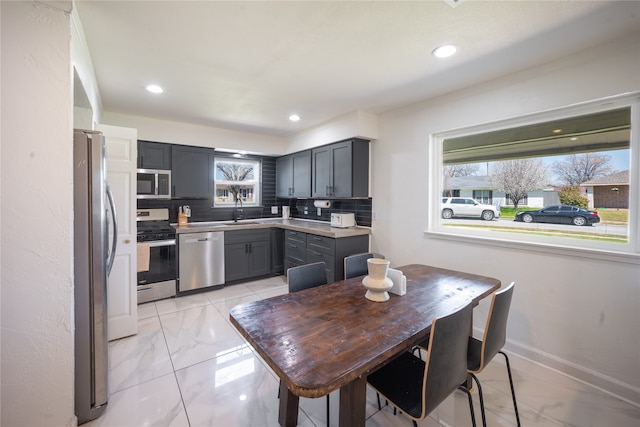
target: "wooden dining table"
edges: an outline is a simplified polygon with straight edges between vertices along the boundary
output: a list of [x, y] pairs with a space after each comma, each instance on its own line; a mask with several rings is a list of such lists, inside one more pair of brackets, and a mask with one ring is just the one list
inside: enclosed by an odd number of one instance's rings
[[363, 276], [340, 281], [310, 289], [234, 306], [230, 312], [230, 321], [280, 378], [279, 424], [288, 427], [297, 425], [299, 397], [317, 398], [339, 389], [339, 426], [365, 426], [365, 417], [367, 376], [397, 356], [428, 337], [433, 319], [448, 314], [469, 303], [475, 304], [498, 289], [502, 283], [494, 278], [424, 265], [413, 264], [397, 267], [407, 278], [407, 293], [402, 296], [392, 294], [387, 302], [374, 302], [365, 298], [366, 289], [362, 284]]

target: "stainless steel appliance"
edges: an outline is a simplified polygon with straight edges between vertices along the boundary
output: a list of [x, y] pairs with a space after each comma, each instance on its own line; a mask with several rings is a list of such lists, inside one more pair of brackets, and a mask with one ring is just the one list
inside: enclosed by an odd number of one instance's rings
[[171, 170], [137, 169], [137, 199], [171, 199]]
[[179, 234], [179, 291], [182, 292], [206, 288], [223, 287], [225, 279], [224, 260], [224, 232], [202, 232], [198, 233]]
[[[101, 132], [82, 130], [74, 130], [74, 304], [75, 330], [74, 334], [75, 346], [75, 411], [79, 424], [95, 419], [105, 411], [108, 400], [108, 350], [107, 277], [111, 269], [116, 249], [117, 223], [114, 203], [106, 178], [105, 142]], [[109, 242], [110, 227], [112, 232], [111, 246]]]
[[332, 213], [331, 216], [331, 223], [330, 223], [332, 227], [336, 227], [343, 228], [352, 227], [356, 225], [354, 213]]
[[159, 209], [136, 209], [137, 231], [137, 244], [148, 244], [148, 268], [139, 266], [137, 276], [137, 288], [138, 304], [176, 296], [177, 263], [176, 258], [176, 233], [174, 228], [170, 226], [168, 209], [163, 208]]

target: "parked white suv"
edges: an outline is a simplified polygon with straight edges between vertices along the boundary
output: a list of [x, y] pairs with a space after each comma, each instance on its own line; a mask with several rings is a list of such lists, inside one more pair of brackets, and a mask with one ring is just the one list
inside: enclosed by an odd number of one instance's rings
[[500, 210], [494, 206], [483, 204], [471, 198], [457, 197], [443, 197], [441, 214], [443, 219], [449, 219], [455, 217], [477, 217], [487, 221], [490, 221], [500, 217]]

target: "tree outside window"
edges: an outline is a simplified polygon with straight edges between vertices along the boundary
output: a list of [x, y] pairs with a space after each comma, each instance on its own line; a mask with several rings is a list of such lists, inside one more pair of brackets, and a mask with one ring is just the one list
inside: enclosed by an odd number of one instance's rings
[[214, 206], [218, 207], [247, 206], [259, 206], [261, 202], [260, 197], [260, 160], [245, 159], [215, 158], [215, 193]]

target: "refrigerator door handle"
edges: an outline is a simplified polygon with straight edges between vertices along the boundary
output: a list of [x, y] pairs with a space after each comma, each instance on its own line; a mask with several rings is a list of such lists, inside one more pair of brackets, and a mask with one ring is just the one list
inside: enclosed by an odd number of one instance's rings
[[110, 209], [113, 220], [113, 237], [111, 250], [108, 257], [107, 268], [107, 276], [109, 275], [112, 269], [115, 257], [117, 245], [117, 234], [118, 236], [116, 210], [112, 192], [109, 185], [106, 183], [106, 191]]

